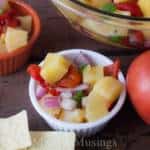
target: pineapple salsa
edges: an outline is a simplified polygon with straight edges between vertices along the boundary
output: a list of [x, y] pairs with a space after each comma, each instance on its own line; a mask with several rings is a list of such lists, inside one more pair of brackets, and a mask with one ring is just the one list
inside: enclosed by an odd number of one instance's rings
[[150, 10], [149, 12], [150, 5], [150, 1], [148, 0], [77, 0], [87, 5], [89, 5], [93, 7], [97, 8], [110, 13], [116, 13], [118, 14], [131, 16], [138, 17], [150, 17]]
[[0, 5], [0, 53], [11, 52], [26, 45], [28, 42], [28, 38], [30, 31], [31, 33], [32, 21], [32, 17], [30, 16], [22, 16], [16, 9], [11, 6], [11, 3], [9, 3], [9, 0], [1, 0]]
[[120, 60], [116, 59], [112, 65], [105, 66], [94, 64], [90, 57], [82, 52], [73, 59], [67, 57], [56, 53], [49, 53], [44, 60], [42, 66], [37, 66], [39, 65], [32, 64], [28, 67], [27, 71], [33, 79], [37, 82], [36, 95], [38, 102], [42, 108], [52, 116], [63, 121], [78, 123], [91, 122], [95, 121], [107, 115], [114, 105], [123, 89], [123, 85], [118, 79], [118, 73], [120, 69]]
[[[109, 43], [122, 45], [126, 47], [141, 48], [150, 48], [150, 30], [146, 27], [150, 26], [148, 22], [143, 22], [139, 23], [139, 25], [143, 26], [144, 28], [139, 29], [138, 26], [138, 22], [137, 24], [135, 23], [135, 28], [129, 28], [130, 24], [134, 24], [131, 20], [131, 22], [124, 19], [125, 21], [126, 27], [122, 26], [122, 22], [123, 18], [119, 23], [118, 21], [118, 26], [115, 26], [115, 22], [111, 21], [112, 19], [105, 20], [111, 23], [105, 24], [107, 23], [103, 23], [103, 21], [99, 22], [93, 19], [87, 19], [89, 18], [78, 21], [82, 27], [93, 33], [100, 36], [107, 38], [108, 39], [106, 39]], [[134, 19], [139, 18], [150, 18], [150, 0], [77, 0], [84, 4], [95, 8], [102, 11], [113, 14], [117, 14], [130, 17], [134, 17]]]

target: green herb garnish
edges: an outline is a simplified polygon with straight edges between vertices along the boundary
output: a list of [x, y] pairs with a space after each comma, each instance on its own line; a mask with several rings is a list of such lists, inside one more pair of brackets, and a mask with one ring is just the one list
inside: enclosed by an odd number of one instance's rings
[[84, 95], [83, 91], [78, 91], [74, 94], [73, 99], [79, 103], [81, 103], [82, 97], [83, 99]]
[[0, 10], [0, 15], [3, 14], [4, 11], [1, 9]]
[[122, 41], [123, 37], [121, 36], [112, 36], [108, 38], [111, 39], [109, 40], [115, 43], [120, 43]]
[[88, 65], [87, 64], [84, 64], [80, 65], [79, 69], [82, 74], [84, 70]]
[[116, 6], [112, 3], [107, 3], [101, 8], [104, 12], [105, 11], [109, 13], [112, 13], [116, 11]]

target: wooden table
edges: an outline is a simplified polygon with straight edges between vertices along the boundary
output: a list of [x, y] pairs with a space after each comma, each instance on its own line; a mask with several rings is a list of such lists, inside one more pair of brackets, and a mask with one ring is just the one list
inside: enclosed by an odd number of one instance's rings
[[[128, 55], [127, 53], [115, 48], [106, 46], [106, 45], [98, 43], [84, 36], [72, 29], [62, 16], [59, 15], [56, 10], [52, 5], [53, 4], [48, 4], [48, 0], [25, 0], [28, 2], [37, 10], [40, 15], [42, 23], [42, 32], [40, 37], [38, 41], [33, 49], [33, 54], [31, 58], [29, 63], [34, 62], [39, 62], [45, 56], [48, 51], [58, 51], [63, 49], [74, 48], [84, 48], [96, 50], [105, 54], [113, 58], [119, 55], [121, 59], [122, 63], [122, 69], [125, 74], [129, 65], [133, 59], [137, 54]], [[143, 122], [137, 115], [131, 105], [128, 97], [124, 106], [120, 113], [115, 117], [103, 131], [92, 137], [88, 138], [77, 139], [77, 147], [76, 149], [80, 150], [84, 149], [89, 150], [98, 150], [102, 149], [107, 150], [150, 150], [150, 127]], [[45, 122], [37, 113], [32, 106], [29, 99], [28, 92], [28, 87], [29, 77], [26, 73], [26, 66], [16, 73], [6, 77], [0, 77], [0, 117], [7, 117], [16, 113], [24, 109], [28, 110], [29, 121], [29, 125], [31, 130], [51, 130]]]

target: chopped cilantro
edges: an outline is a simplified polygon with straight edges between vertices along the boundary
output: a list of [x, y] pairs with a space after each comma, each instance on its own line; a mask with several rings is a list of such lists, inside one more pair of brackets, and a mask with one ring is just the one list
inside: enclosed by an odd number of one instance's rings
[[112, 36], [108, 38], [111, 39], [109, 40], [115, 43], [120, 43], [122, 41], [123, 37], [121, 36]]
[[83, 72], [83, 71], [87, 66], [87, 64], [84, 64], [80, 65], [79, 69], [82, 74]]
[[81, 103], [81, 101], [84, 96], [84, 95], [83, 91], [78, 91], [73, 95], [73, 99], [79, 103]]
[[111, 13], [115, 12], [116, 10], [116, 6], [112, 3], [106, 3], [101, 9], [104, 11]]

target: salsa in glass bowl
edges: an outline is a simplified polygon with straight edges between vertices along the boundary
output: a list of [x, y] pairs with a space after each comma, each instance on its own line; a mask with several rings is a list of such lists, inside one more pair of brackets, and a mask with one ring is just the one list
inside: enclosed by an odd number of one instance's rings
[[115, 1], [109, 0], [55, 0], [51, 0], [52, 2], [58, 9], [63, 15], [71, 24], [74, 28], [91, 38], [103, 43], [110, 45], [116, 46], [121, 48], [134, 49], [142, 49], [142, 50], [150, 48], [150, 10], [149, 12], [150, 1], [137, 0], [113, 0]]

